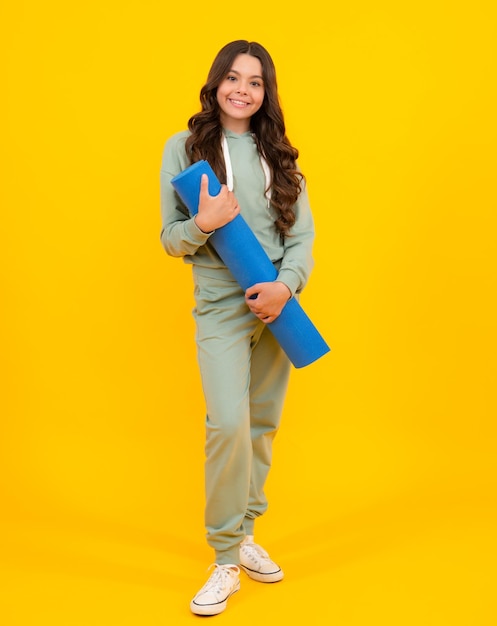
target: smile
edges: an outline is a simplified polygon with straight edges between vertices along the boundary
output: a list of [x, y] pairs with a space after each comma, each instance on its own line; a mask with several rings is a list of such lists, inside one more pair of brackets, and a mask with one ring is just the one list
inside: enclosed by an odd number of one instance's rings
[[248, 103], [241, 101], [232, 99], [228, 99], [231, 104], [238, 107], [244, 107], [248, 106]]

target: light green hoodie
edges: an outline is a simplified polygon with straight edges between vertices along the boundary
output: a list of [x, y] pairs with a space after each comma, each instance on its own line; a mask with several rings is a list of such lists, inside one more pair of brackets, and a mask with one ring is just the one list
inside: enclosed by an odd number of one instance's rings
[[[305, 185], [295, 206], [296, 222], [283, 242], [274, 225], [276, 214], [273, 209], [268, 208], [264, 192], [265, 178], [256, 144], [250, 131], [241, 135], [225, 130], [232, 164], [234, 183], [233, 191], [240, 206], [241, 214], [278, 270], [277, 280], [287, 284], [293, 296], [304, 288], [313, 266], [312, 251], [314, 236], [314, 226]], [[210, 234], [200, 230], [170, 183], [171, 179], [190, 165], [184, 146], [190, 131], [182, 131], [172, 136], [165, 144], [161, 170], [161, 206], [162, 224], [161, 241], [167, 253], [172, 256], [183, 257], [185, 262], [206, 270], [227, 269], [209, 242]]]

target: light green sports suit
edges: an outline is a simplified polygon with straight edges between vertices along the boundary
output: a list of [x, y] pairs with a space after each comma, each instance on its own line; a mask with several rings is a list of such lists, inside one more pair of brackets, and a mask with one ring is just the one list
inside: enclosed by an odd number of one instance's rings
[[[243, 292], [209, 242], [209, 235], [198, 228], [171, 185], [171, 179], [190, 165], [184, 146], [188, 131], [175, 134], [168, 140], [164, 149], [161, 172], [161, 203], [162, 225], [161, 240], [167, 253], [192, 265], [194, 282], [196, 337], [199, 364], [206, 405], [206, 448], [205, 480], [206, 492], [205, 521], [208, 543], [214, 549], [217, 564], [238, 564], [239, 541], [247, 534], [254, 535], [254, 520], [268, 509], [264, 486], [271, 463], [272, 442], [279, 426], [290, 369], [290, 362], [270, 331], [247, 307]], [[268, 207], [264, 192], [265, 177], [254, 139], [250, 131], [241, 135], [225, 130], [233, 169], [234, 193], [241, 208], [241, 213], [278, 270], [277, 280], [285, 283], [293, 294], [300, 293], [307, 281], [313, 265], [312, 254], [314, 227], [305, 186], [295, 206], [297, 221], [283, 243], [274, 226], [275, 213]]]

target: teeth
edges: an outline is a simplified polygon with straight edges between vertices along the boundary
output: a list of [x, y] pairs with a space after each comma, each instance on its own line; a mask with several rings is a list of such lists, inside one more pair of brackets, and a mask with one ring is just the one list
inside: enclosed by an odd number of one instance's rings
[[238, 105], [246, 105], [247, 103], [240, 101], [231, 99], [231, 102]]

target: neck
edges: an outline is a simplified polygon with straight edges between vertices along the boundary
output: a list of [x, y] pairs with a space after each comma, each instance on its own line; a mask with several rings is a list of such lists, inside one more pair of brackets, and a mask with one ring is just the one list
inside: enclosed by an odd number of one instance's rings
[[227, 122], [221, 119], [222, 125], [225, 129], [240, 135], [250, 131], [250, 124], [249, 120], [231, 120]]

